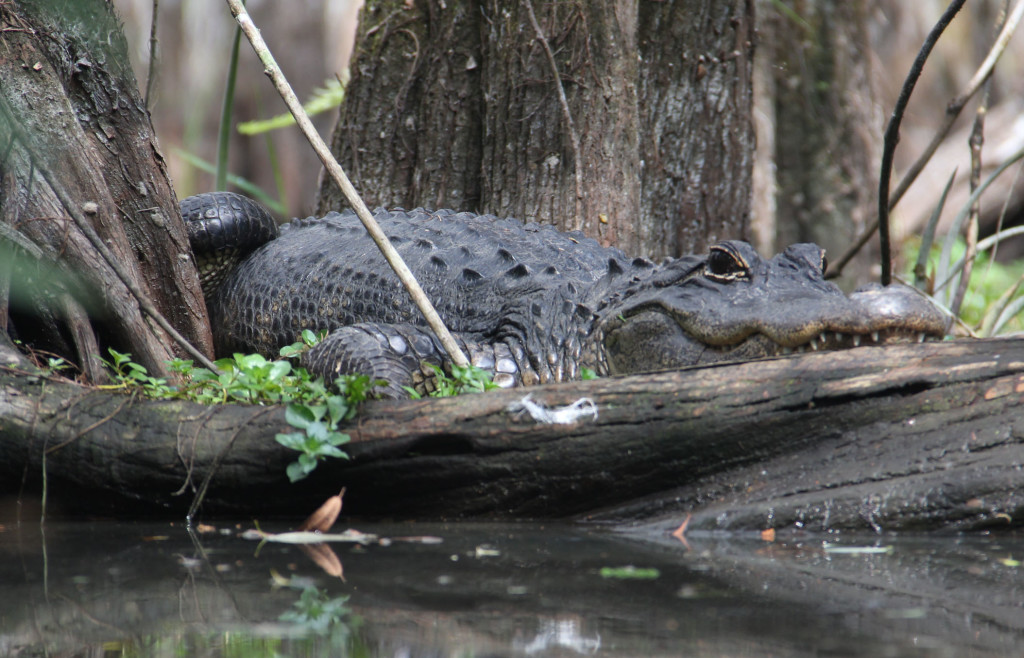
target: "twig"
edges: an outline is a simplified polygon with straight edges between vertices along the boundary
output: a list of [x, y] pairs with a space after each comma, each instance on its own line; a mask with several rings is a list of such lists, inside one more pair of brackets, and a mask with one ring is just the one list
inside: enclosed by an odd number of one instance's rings
[[891, 284], [892, 276], [891, 249], [889, 237], [889, 192], [894, 154], [899, 138], [899, 128], [911, 94], [922, 71], [925, 62], [938, 39], [963, 5], [966, 0], [953, 0], [929, 34], [914, 61], [901, 90], [885, 133], [879, 186], [878, 201], [879, 206], [878, 221], [881, 252], [881, 284], [886, 285]]
[[[947, 105], [945, 122], [937, 131], [931, 142], [918, 158], [909, 168], [889, 198], [888, 207], [889, 212], [893, 209], [923, 170], [947, 135], [967, 102], [974, 96], [981, 87], [981, 83], [990, 73], [995, 64], [1002, 55], [1009, 40], [1024, 14], [1024, 0], [1019, 0], [998, 38], [962, 95], [954, 99]], [[872, 237], [880, 225], [877, 217], [848, 251], [830, 267], [830, 276], [838, 276], [846, 265]]]
[[[179, 425], [176, 439], [176, 449], [177, 455], [182, 464], [185, 469], [185, 479], [181, 487], [177, 490], [171, 493], [172, 497], [184, 494], [188, 489], [191, 482], [194, 463], [199, 435], [215, 412], [217, 405], [210, 405], [201, 415], [179, 420]], [[191, 452], [187, 459], [183, 452], [181, 436], [182, 426], [182, 420], [199, 421], [195, 429], [191, 442]]]
[[583, 221], [581, 205], [583, 197], [582, 187], [582, 166], [580, 154], [580, 141], [572, 117], [556, 62], [549, 44], [537, 20], [531, 0], [523, 0], [531, 24], [546, 55], [554, 80], [571, 144], [574, 162], [575, 196], [574, 210], [575, 214], [575, 230], [583, 230]]
[[[966, 294], [976, 257], [979, 227], [978, 223], [981, 201], [980, 196], [971, 206], [965, 237], [965, 249], [963, 270], [951, 306], [951, 310], [954, 316], [958, 316], [964, 298]], [[970, 187], [972, 194], [981, 183], [982, 158], [982, 148], [984, 141], [984, 124], [987, 113], [993, 79], [989, 76], [984, 78], [984, 90], [975, 117], [969, 141], [971, 160]], [[996, 30], [1001, 34], [1008, 14], [1009, 0], [1004, 0]], [[1024, 8], [1024, 1], [1018, 4]]]
[[50, 454], [72, 443], [91, 431], [113, 419], [129, 403], [135, 399], [134, 393], [133, 395], [126, 397], [119, 403], [115, 409], [106, 416], [84, 428], [68, 439], [54, 446], [45, 449], [44, 454]]
[[297, 124], [311, 145], [327, 171], [335, 181], [391, 267], [407, 290], [429, 325], [454, 363], [461, 367], [469, 366], [469, 361], [445, 326], [428, 298], [405, 263], [385, 235], [354, 188], [343, 169], [331, 153], [329, 148], [317, 132], [240, 0], [226, 0], [230, 10], [264, 66], [264, 70], [295, 118]]
[[962, 95], [953, 99], [947, 106], [945, 123], [940, 127], [932, 141], [919, 158], [914, 162], [891, 195], [890, 202], [890, 210], [895, 206], [926, 165], [953, 125], [966, 104], [981, 88], [984, 82], [990, 76], [994, 66], [1002, 55], [1010, 39], [1024, 15], [1024, 0], [1019, 0], [985, 59], [972, 78]]
[[194, 517], [204, 498], [210, 484], [223, 459], [227, 454], [242, 431], [249, 423], [280, 407], [269, 407], [261, 410], [236, 427], [227, 443], [216, 455], [194, 497], [186, 516], [187, 523], [190, 527]]
[[156, 71], [157, 43], [158, 45], [157, 32], [157, 21], [159, 0], [153, 0], [152, 9], [150, 40], [150, 48], [146, 87], [144, 103], [147, 109], [151, 109], [150, 104], [150, 100], [153, 87], [155, 83]]
[[[962, 262], [947, 268], [952, 262], [952, 250], [955, 236], [961, 230], [970, 208], [985, 191], [1005, 170], [1024, 159], [1024, 148], [1020, 148], [1004, 160], [980, 185], [971, 195], [967, 201], [951, 222], [936, 269], [934, 293], [938, 293], [953, 280], [962, 265]], [[987, 243], [991, 237], [979, 243], [979, 247]]]
[[[958, 316], [968, 286], [976, 255], [979, 228], [978, 223], [981, 201], [980, 196], [970, 207], [967, 226], [965, 232], [965, 249], [963, 269], [950, 308], [953, 315]], [[970, 183], [970, 189], [972, 194], [980, 184], [982, 167], [981, 152], [984, 139], [984, 120], [987, 113], [991, 84], [991, 77], [986, 82], [981, 101], [977, 110], [968, 142], [970, 147], [971, 162]]]

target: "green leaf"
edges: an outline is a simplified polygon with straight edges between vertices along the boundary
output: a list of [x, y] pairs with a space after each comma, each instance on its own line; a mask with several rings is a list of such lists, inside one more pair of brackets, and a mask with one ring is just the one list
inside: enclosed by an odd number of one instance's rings
[[308, 329], [306, 329], [301, 332], [301, 339], [304, 344], [309, 347], [314, 347], [325, 338], [328, 332], [323, 331], [316, 333]]
[[305, 405], [297, 404], [289, 404], [286, 409], [285, 420], [292, 426], [304, 429], [311, 423], [317, 420], [311, 409]]
[[[331, 432], [327, 438], [328, 443], [333, 446], [343, 445], [351, 440], [350, 435], [339, 432]], [[348, 459], [348, 455], [343, 453], [342, 456]]]
[[[303, 107], [308, 115], [313, 116], [339, 106], [344, 100], [344, 85], [338, 80], [330, 77], [325, 83], [325, 87], [316, 89], [313, 96]], [[290, 113], [286, 113], [275, 116], [270, 119], [242, 122], [237, 126], [238, 132], [244, 135], [253, 135], [289, 126], [295, 123], [294, 117]]]
[[347, 454], [332, 445], [322, 445], [317, 453], [319, 457], [348, 458]]
[[275, 435], [275, 440], [282, 445], [288, 448], [298, 451], [303, 451], [305, 446], [305, 441], [306, 437], [304, 433], [300, 433], [296, 432], [287, 434], [279, 433]]
[[342, 396], [331, 396], [327, 398], [327, 404], [329, 413], [329, 417], [335, 424], [345, 419], [349, 412], [354, 411], [354, 407], [350, 407], [348, 400]]
[[318, 442], [326, 441], [328, 432], [328, 427], [324, 422], [317, 420], [308, 424], [305, 428], [307, 436], [311, 439]]
[[238, 366], [240, 370], [253, 369], [261, 367], [267, 363], [266, 359], [261, 354], [244, 354], [236, 353], [232, 356], [234, 361]]
[[271, 363], [268, 373], [268, 379], [272, 381], [276, 381], [281, 379], [291, 373], [292, 367], [288, 361], [276, 361]]
[[280, 356], [287, 358], [294, 358], [299, 356], [306, 351], [307, 347], [306, 345], [300, 342], [296, 342], [286, 346], [282, 347], [279, 351]]
[[308, 473], [299, 462], [293, 462], [286, 467], [286, 473], [291, 483], [296, 482], [307, 477]]

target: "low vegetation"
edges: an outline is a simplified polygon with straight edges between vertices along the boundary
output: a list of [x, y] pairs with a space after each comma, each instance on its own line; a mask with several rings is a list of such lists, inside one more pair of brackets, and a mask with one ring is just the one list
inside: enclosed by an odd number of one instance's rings
[[[175, 359], [168, 364], [180, 377], [178, 384], [150, 375], [145, 367], [131, 360], [131, 355], [109, 349], [110, 359], [105, 361], [111, 372], [115, 383], [105, 387], [140, 394], [153, 399], [185, 399], [204, 404], [240, 403], [247, 404], [286, 404], [286, 421], [298, 431], [276, 434], [279, 443], [300, 453], [296, 461], [287, 467], [288, 478], [293, 482], [303, 479], [312, 472], [320, 461], [328, 457], [347, 458], [347, 454], [338, 447], [350, 441], [349, 435], [339, 431], [340, 424], [353, 418], [360, 404], [372, 396], [375, 386], [387, 384], [380, 380], [372, 381], [366, 375], [340, 375], [330, 387], [295, 362], [324, 336], [305, 330], [300, 341], [280, 349], [280, 359], [269, 360], [258, 354], [238, 354], [214, 362], [219, 372], [196, 366], [191, 360]], [[489, 372], [473, 366], [466, 368], [454, 367], [451, 376], [433, 365], [436, 371], [436, 387], [430, 396], [439, 397], [496, 389]], [[51, 360], [48, 367], [57, 371], [65, 365], [59, 360]], [[412, 397], [420, 397], [414, 389], [406, 389]]]
[[[962, 327], [974, 335], [983, 336], [1024, 332], [1024, 320], [1021, 316], [1024, 300], [1022, 285], [1024, 281], [1024, 259], [1005, 263], [995, 259], [991, 251], [981, 251], [977, 254], [975, 265], [971, 272], [966, 294], [959, 310], [958, 319]], [[949, 289], [956, 287], [949, 282], [936, 281], [936, 272], [959, 271], [965, 251], [963, 240], [957, 240], [950, 253], [951, 258], [944, 259], [940, 245], [933, 245], [926, 263], [923, 280], [918, 282], [920, 287], [938, 303], [948, 303]], [[905, 273], [906, 280], [911, 281], [915, 275], [908, 267], [919, 259], [920, 241], [908, 241], [904, 253], [908, 269]]]

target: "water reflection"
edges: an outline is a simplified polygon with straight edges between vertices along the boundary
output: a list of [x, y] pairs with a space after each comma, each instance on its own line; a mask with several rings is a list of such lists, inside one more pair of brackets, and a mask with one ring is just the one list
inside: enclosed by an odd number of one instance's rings
[[1017, 537], [911, 539], [844, 537], [835, 551], [818, 540], [764, 542], [758, 536], [723, 540], [688, 536], [689, 549], [667, 534], [631, 536], [556, 524], [358, 524], [379, 539], [329, 545], [340, 571], [318, 546], [313, 554], [295, 545], [257, 542], [239, 536], [250, 524], [216, 524], [194, 534], [174, 523], [51, 522], [45, 525], [4, 521], [0, 535], [0, 655], [254, 656], [287, 655], [380, 656], [774, 656], [1019, 655], [1024, 642], [1023, 542]]

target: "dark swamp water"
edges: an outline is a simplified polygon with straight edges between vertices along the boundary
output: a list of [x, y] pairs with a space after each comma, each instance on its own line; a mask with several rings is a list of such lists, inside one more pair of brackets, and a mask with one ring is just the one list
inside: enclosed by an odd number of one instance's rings
[[[418, 657], [581, 656], [1024, 656], [1024, 564], [1024, 538], [1018, 535], [919, 537], [840, 536], [790, 538], [768, 542], [756, 536], [674, 538], [558, 524], [374, 524], [343, 520], [338, 524], [392, 539], [368, 544], [333, 543], [329, 550], [251, 540], [239, 536], [252, 522], [210, 524], [191, 532], [181, 523], [69, 522], [21, 522], [7, 518], [0, 529], [0, 656], [274, 656], [300, 655]], [[286, 531], [286, 525], [267, 522], [263, 530]]]

